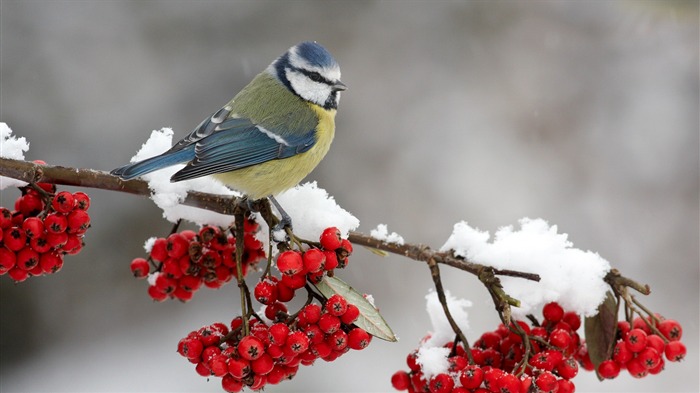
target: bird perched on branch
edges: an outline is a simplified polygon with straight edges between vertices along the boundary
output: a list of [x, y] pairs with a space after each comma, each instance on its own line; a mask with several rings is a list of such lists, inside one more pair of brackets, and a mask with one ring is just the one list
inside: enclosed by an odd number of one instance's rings
[[293, 46], [259, 74], [229, 102], [205, 120], [188, 135], [163, 154], [115, 169], [110, 173], [126, 180], [177, 164], [187, 164], [170, 178], [174, 182], [210, 175], [253, 200], [269, 197], [283, 216], [283, 222], [289, 219], [272, 196], [296, 185], [313, 170], [327, 153], [335, 133], [335, 116], [341, 92], [347, 89], [341, 81], [339, 65], [329, 52], [318, 43], [306, 41]]

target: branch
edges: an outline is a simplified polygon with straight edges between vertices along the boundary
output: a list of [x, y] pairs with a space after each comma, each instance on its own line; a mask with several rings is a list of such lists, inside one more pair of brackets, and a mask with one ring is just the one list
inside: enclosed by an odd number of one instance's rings
[[[125, 181], [104, 171], [37, 164], [25, 161], [9, 159], [0, 157], [0, 176], [5, 176], [31, 183], [50, 183], [60, 185], [76, 186], [122, 192], [149, 197], [150, 193], [147, 182], [139, 179]], [[456, 257], [450, 252], [437, 252], [424, 245], [408, 244], [401, 245], [381, 241], [360, 232], [350, 231], [348, 240], [353, 243], [399, 255], [421, 262], [431, 262], [451, 266], [480, 277], [487, 271], [497, 275], [517, 277], [538, 282], [541, 278], [536, 274], [507, 270], [496, 269]], [[248, 209], [247, 204], [228, 195], [219, 195], [190, 191], [182, 204], [233, 216], [237, 209]], [[268, 209], [270, 205], [266, 203]]]

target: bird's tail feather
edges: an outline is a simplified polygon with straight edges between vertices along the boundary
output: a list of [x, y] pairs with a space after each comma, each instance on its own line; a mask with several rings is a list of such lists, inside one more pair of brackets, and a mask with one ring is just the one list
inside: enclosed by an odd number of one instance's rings
[[167, 152], [161, 155], [157, 156], [135, 163], [130, 164], [114, 169], [110, 173], [123, 179], [126, 180], [132, 179], [148, 173], [174, 165], [191, 161], [194, 157], [194, 149], [185, 149], [173, 152]]

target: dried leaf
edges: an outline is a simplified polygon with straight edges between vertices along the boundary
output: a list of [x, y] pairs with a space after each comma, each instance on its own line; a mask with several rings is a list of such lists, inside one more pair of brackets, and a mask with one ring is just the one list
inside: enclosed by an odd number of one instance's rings
[[598, 313], [594, 316], [585, 318], [584, 324], [586, 343], [591, 361], [597, 369], [598, 365], [604, 361], [611, 358], [615, 343], [617, 325], [618, 305], [612, 293], [608, 291], [605, 299], [598, 307]]
[[350, 303], [358, 307], [360, 314], [354, 324], [363, 329], [373, 336], [386, 341], [395, 342], [397, 339], [393, 332], [379, 312], [365, 297], [339, 278], [326, 276], [321, 282], [315, 285], [322, 294], [328, 298], [335, 294], [341, 295]]

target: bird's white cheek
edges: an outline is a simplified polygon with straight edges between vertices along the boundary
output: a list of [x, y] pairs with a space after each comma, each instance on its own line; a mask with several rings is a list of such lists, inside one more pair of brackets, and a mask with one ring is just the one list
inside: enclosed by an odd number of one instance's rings
[[302, 74], [288, 69], [286, 72], [286, 76], [295, 92], [304, 99], [315, 103], [322, 106], [331, 92], [330, 87], [322, 83], [312, 81]]

